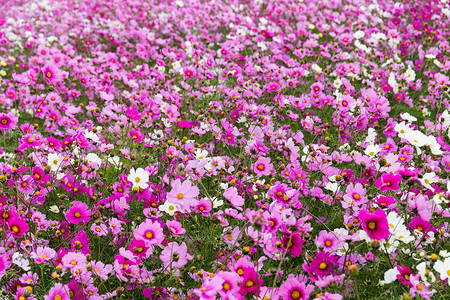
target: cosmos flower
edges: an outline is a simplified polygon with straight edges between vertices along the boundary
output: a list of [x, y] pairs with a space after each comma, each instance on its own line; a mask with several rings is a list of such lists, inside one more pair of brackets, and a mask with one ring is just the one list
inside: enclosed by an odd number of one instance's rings
[[284, 300], [304, 300], [309, 299], [309, 295], [313, 292], [314, 288], [314, 286], [310, 285], [305, 285], [305, 283], [301, 282], [297, 279], [293, 277], [289, 277], [280, 287], [279, 290], [279, 294], [283, 299]]
[[128, 174], [127, 180], [132, 183], [132, 188], [134, 191], [138, 191], [140, 189], [146, 189], [148, 186], [149, 179], [149, 175], [150, 173], [142, 168], [140, 168], [136, 169], [132, 168], [129, 175]]
[[179, 205], [181, 209], [190, 209], [190, 207], [195, 207], [198, 203], [197, 197], [199, 194], [199, 190], [197, 186], [193, 185], [189, 178], [182, 183], [178, 178], [172, 184], [172, 189], [167, 195], [167, 201]]
[[18, 121], [18, 117], [11, 113], [4, 114], [6, 113], [0, 113], [0, 130], [3, 130], [8, 131], [13, 129], [16, 128]]
[[270, 158], [263, 157], [259, 157], [257, 161], [253, 164], [252, 163], [252, 168], [258, 177], [265, 176], [269, 176], [273, 170], [273, 165], [271, 162]]
[[87, 222], [91, 220], [91, 215], [92, 213], [88, 206], [84, 203], [80, 201], [74, 201], [72, 206], [71, 207], [67, 212], [65, 215], [67, 221], [76, 225], [80, 223], [81, 222]]
[[147, 219], [142, 223], [140, 224], [138, 228], [134, 230], [134, 237], [139, 240], [141, 240], [145, 242], [147, 246], [158, 245], [160, 245], [164, 239], [163, 230], [163, 229], [160, 223], [151, 221], [152, 220]]
[[386, 238], [390, 235], [389, 226], [386, 213], [382, 209], [378, 209], [372, 213], [366, 210], [361, 210], [358, 216], [362, 223], [362, 226], [364, 230], [368, 235], [372, 239], [377, 240], [381, 240]]
[[61, 81], [62, 80], [62, 76], [61, 71], [55, 64], [51, 63], [47, 63], [42, 69], [42, 73], [47, 82], [47, 84], [57, 83]]

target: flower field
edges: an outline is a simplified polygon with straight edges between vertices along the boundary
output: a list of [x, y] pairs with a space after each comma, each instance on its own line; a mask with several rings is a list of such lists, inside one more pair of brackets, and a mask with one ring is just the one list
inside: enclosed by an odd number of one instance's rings
[[289, 300], [306, 299], [450, 299], [450, 4], [448, 0], [365, 1], [361, 0], [207, 0], [110, 0], [106, 1], [8, 0], [0, 2], [0, 299], [30, 300], [165, 299]]

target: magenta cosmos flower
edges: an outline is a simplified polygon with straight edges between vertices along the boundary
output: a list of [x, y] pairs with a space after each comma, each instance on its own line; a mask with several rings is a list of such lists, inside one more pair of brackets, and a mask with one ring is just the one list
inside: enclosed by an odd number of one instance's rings
[[198, 204], [198, 200], [196, 198], [199, 194], [199, 189], [195, 186], [192, 185], [190, 180], [185, 180], [182, 184], [179, 178], [172, 183], [172, 189], [167, 195], [167, 201], [174, 204], [179, 204], [182, 209], [188, 209]]
[[146, 219], [147, 220], [140, 224], [138, 228], [134, 230], [134, 236], [137, 240], [141, 240], [145, 242], [147, 246], [156, 245], [160, 245], [164, 239], [163, 230], [163, 229], [160, 223], [151, 221], [152, 220]]
[[57, 66], [53, 64], [49, 63], [50, 64], [46, 64], [42, 69], [42, 72], [44, 77], [47, 81], [48, 84], [52, 83], [56, 83], [60, 81], [62, 77], [61, 72]]
[[301, 238], [299, 232], [295, 232], [291, 234], [293, 235], [284, 235], [281, 241], [283, 245], [285, 250], [290, 252], [292, 257], [299, 257], [302, 251], [302, 246], [304, 241]]
[[70, 300], [70, 298], [67, 292], [66, 291], [67, 288], [62, 284], [60, 283], [56, 283], [55, 286], [50, 289], [49, 294], [44, 296], [44, 300], [52, 300], [56, 299], [65, 300]]
[[273, 164], [270, 163], [270, 158], [263, 157], [259, 157], [257, 161], [253, 164], [253, 170], [259, 178], [261, 176], [266, 176], [270, 175], [272, 170], [273, 170]]
[[92, 213], [88, 206], [84, 203], [80, 201], [74, 201], [73, 205], [68, 211], [65, 216], [68, 222], [72, 223], [76, 225], [80, 223], [81, 222], [86, 222], [90, 221]]
[[11, 265], [11, 261], [9, 255], [10, 254], [5, 253], [4, 254], [0, 254], [0, 281], [4, 275], [5, 275], [7, 270], [9, 269]]
[[380, 188], [380, 191], [391, 190], [396, 190], [400, 189], [399, 182], [400, 184], [401, 179], [401, 175], [398, 174], [388, 173], [387, 174], [383, 174], [381, 177], [376, 180], [375, 185]]
[[378, 209], [372, 214], [366, 210], [360, 210], [358, 217], [362, 222], [362, 226], [364, 230], [368, 235], [372, 239], [377, 240], [381, 240], [387, 238], [390, 234], [389, 230], [389, 226], [386, 213], [382, 209]]
[[21, 219], [20, 220], [18, 216], [14, 216], [8, 221], [8, 225], [9, 229], [13, 236], [14, 237], [18, 238], [20, 237], [30, 229], [25, 221], [26, 220]]
[[280, 286], [279, 291], [279, 296], [282, 296], [283, 300], [302, 300], [309, 299], [309, 296], [314, 289], [315, 288], [311, 285], [306, 286], [305, 284], [294, 278], [289, 278]]
[[4, 113], [0, 113], [0, 130], [4, 130], [7, 131], [13, 129], [17, 126], [18, 121], [18, 117], [11, 113], [6, 114]]

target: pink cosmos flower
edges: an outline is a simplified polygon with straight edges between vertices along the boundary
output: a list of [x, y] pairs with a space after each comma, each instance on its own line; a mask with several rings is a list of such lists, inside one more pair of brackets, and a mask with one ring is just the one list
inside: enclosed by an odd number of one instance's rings
[[411, 286], [410, 293], [412, 297], [415, 297], [416, 293], [423, 297], [424, 298], [429, 300], [432, 295], [436, 293], [436, 290], [430, 290], [425, 284], [420, 282], [420, 274], [415, 274], [417, 275], [411, 275], [410, 278]]
[[47, 63], [42, 69], [42, 72], [44, 77], [47, 81], [48, 84], [53, 83], [57, 83], [61, 81], [62, 77], [61, 71], [55, 64], [51, 63]]
[[87, 235], [84, 230], [80, 230], [76, 236], [70, 241], [72, 251], [77, 251], [82, 253], [86, 255], [91, 253], [89, 250], [89, 240]]
[[0, 113], [0, 130], [4, 130], [7, 131], [13, 129], [17, 126], [18, 121], [18, 117], [17, 117], [12, 113], [4, 114], [6, 113]]
[[331, 252], [336, 250], [342, 247], [345, 243], [345, 241], [341, 240], [336, 237], [337, 235], [333, 232], [327, 232], [326, 230], [322, 230], [319, 234], [316, 239], [316, 244], [318, 248], [322, 248], [327, 252]]
[[232, 206], [239, 210], [242, 210], [242, 207], [240, 206], [244, 205], [245, 200], [244, 199], [243, 197], [239, 195], [237, 190], [236, 187], [231, 187], [227, 189], [226, 189], [224, 193], [223, 194], [226, 199], [230, 202]]
[[220, 277], [223, 279], [222, 288], [219, 292], [222, 297], [224, 297], [227, 295], [231, 295], [237, 292], [239, 289], [238, 284], [239, 286], [239, 281], [241, 281], [241, 277], [236, 273], [234, 272], [220, 271], [215, 275]]
[[377, 240], [381, 240], [386, 238], [390, 235], [389, 226], [386, 213], [382, 209], [378, 209], [373, 213], [368, 212], [370, 211], [364, 210], [360, 210], [358, 217], [362, 222], [362, 226], [364, 230], [368, 235], [372, 239]]
[[8, 225], [9, 231], [12, 233], [13, 237], [19, 238], [29, 230], [28, 224], [27, 224], [25, 220], [21, 219], [20, 220], [18, 216], [15, 216], [10, 219], [9, 218]]
[[297, 257], [301, 254], [302, 250], [303, 241], [298, 233], [295, 232], [290, 235], [284, 235], [282, 239], [282, 243], [283, 245], [285, 250], [290, 252], [292, 257]]
[[195, 211], [200, 213], [204, 216], [209, 216], [212, 209], [212, 202], [206, 199], [201, 199], [197, 205]]
[[81, 253], [77, 252], [69, 252], [64, 255], [61, 261], [63, 266], [67, 268], [72, 269], [76, 267], [81, 265], [85, 265], [86, 261], [87, 260], [85, 255]]
[[90, 228], [93, 233], [100, 237], [101, 236], [105, 236], [109, 233], [108, 226], [107, 228], [106, 224], [102, 223], [99, 225], [93, 223]]
[[147, 246], [147, 245], [144, 241], [135, 239], [134, 238], [128, 247], [129, 248], [127, 249], [140, 258], [147, 258], [152, 252], [153, 254], [154, 247], [152, 246]]
[[140, 224], [138, 228], [134, 230], [134, 237], [139, 240], [143, 240], [146, 244], [148, 246], [156, 245], [160, 245], [164, 239], [163, 230], [163, 229], [160, 223], [151, 221], [150, 219], [146, 219], [143, 223]]
[[186, 179], [182, 184], [179, 178], [172, 183], [172, 189], [167, 195], [167, 201], [171, 203], [180, 205], [181, 209], [188, 209], [198, 204], [198, 200], [196, 198], [199, 194], [199, 190], [197, 186], [193, 186], [190, 180]]
[[56, 256], [56, 251], [51, 248], [47, 247], [38, 247], [35, 252], [34, 251], [31, 255], [31, 257], [35, 260], [36, 264], [41, 264], [48, 261], [52, 259]]
[[99, 261], [90, 261], [89, 263], [91, 267], [92, 272], [104, 280], [107, 280], [108, 278], [108, 274], [111, 273], [112, 269], [113, 269], [112, 265], [108, 264], [106, 265], [103, 263]]
[[68, 222], [72, 223], [76, 225], [80, 223], [81, 222], [87, 222], [91, 220], [91, 217], [92, 213], [88, 206], [84, 203], [80, 201], [74, 201], [73, 205], [68, 211], [65, 216]]
[[195, 69], [190, 67], [187, 67], [183, 69], [183, 72], [185, 76], [186, 77], [190, 79], [192, 79], [192, 77], [196, 76], [196, 72]]
[[313, 279], [323, 278], [323, 277], [331, 274], [333, 275], [337, 273], [333, 268], [334, 266], [338, 265], [338, 256], [333, 254], [328, 253], [324, 251], [320, 251], [322, 252], [317, 252], [316, 257], [312, 261], [309, 266], [304, 264], [303, 266], [306, 271], [310, 274]]
[[401, 179], [401, 175], [397, 174], [387, 173], [388, 174], [384, 174], [375, 181], [375, 185], [380, 188], [380, 191], [391, 190], [396, 190], [400, 189], [399, 182], [400, 184]]
[[165, 222], [168, 228], [173, 234], [177, 236], [186, 233], [186, 230], [183, 228], [181, 223], [177, 221], [173, 220], [169, 220]]
[[265, 176], [269, 176], [274, 169], [272, 164], [269, 162], [271, 161], [270, 158], [263, 157], [259, 157], [258, 159], [252, 166], [253, 171], [255, 172], [258, 177]]
[[242, 281], [240, 285], [239, 286], [240, 288], [239, 293], [242, 294], [247, 294], [253, 292], [254, 292], [262, 286], [264, 280], [260, 279], [260, 276], [253, 267], [244, 267], [243, 274], [241, 277]]
[[399, 273], [399, 274], [396, 275], [396, 278], [400, 280], [402, 284], [409, 285], [411, 285], [410, 278], [410, 277], [412, 274], [412, 272], [410, 268], [404, 265], [401, 266], [403, 267], [397, 266], [397, 269]]
[[11, 261], [10, 257], [8, 253], [2, 253], [4, 254], [0, 254], [0, 281], [4, 275], [5, 275], [7, 270], [9, 269], [11, 265]]
[[142, 142], [144, 135], [140, 132], [142, 131], [138, 130], [133, 129], [129, 131], [129, 135], [131, 139], [138, 143], [142, 143]]
[[71, 299], [66, 290], [67, 290], [67, 287], [60, 283], [56, 283], [49, 291], [48, 295], [46, 295], [44, 296], [44, 300], [54, 300], [56, 299], [61, 300], [69, 300]]
[[279, 296], [280, 296], [285, 300], [304, 300], [309, 299], [309, 295], [313, 292], [314, 288], [314, 286], [310, 285], [306, 286], [305, 283], [301, 282], [292, 276], [291, 278], [289, 278], [280, 286], [279, 291]]
[[199, 289], [195, 289], [194, 292], [200, 299], [207, 300], [212, 300], [216, 299], [216, 296], [222, 286], [223, 280], [220, 276], [215, 276], [211, 279], [205, 281]]
[[170, 242], [164, 249], [161, 253], [160, 258], [163, 263], [165, 267], [171, 266], [172, 268], [175, 267], [180, 268], [184, 266], [187, 262], [193, 258], [187, 251], [187, 247], [184, 242], [180, 245], [174, 242]]

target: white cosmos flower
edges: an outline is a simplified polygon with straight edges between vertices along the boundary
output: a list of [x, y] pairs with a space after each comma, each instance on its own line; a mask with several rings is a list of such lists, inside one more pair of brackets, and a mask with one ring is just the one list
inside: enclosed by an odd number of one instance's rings
[[399, 123], [395, 125], [394, 130], [398, 132], [398, 136], [401, 138], [405, 138], [406, 134], [412, 130], [406, 123], [406, 122], [402, 121], [404, 122]]
[[131, 182], [133, 185], [133, 190], [137, 190], [141, 188], [145, 190], [148, 186], [149, 176], [149, 172], [139, 167], [136, 171], [134, 168], [130, 170], [130, 174], [128, 175], [127, 180]]
[[450, 257], [448, 257], [443, 261], [439, 260], [435, 262], [434, 266], [433, 267], [440, 275], [440, 279], [444, 281], [444, 280], [448, 279], [448, 284], [450, 287]]
[[413, 116], [406, 112], [404, 114], [403, 112], [400, 116], [405, 120], [410, 121], [408, 122], [413, 122], [417, 121], [417, 118]]
[[55, 213], [59, 213], [60, 210], [59, 209], [57, 205], [54, 205], [49, 207], [50, 211], [51, 211]]
[[23, 255], [17, 252], [16, 251], [13, 255], [12, 260], [13, 264], [14, 264], [22, 268], [23, 270], [28, 271], [31, 269], [29, 262], [29, 260]]
[[215, 208], [217, 208], [223, 205], [224, 201], [222, 200], [220, 200], [215, 197], [211, 198], [213, 199], [209, 199], [212, 203], [212, 207]]
[[93, 153], [88, 153], [86, 156], [86, 160], [90, 163], [96, 163], [97, 165], [101, 165], [102, 161], [100, 157], [97, 154]]
[[439, 118], [439, 122], [442, 122], [442, 126], [445, 128], [448, 128], [450, 125], [450, 115], [448, 111], [446, 109]]
[[118, 168], [123, 164], [120, 161], [120, 157], [116, 156], [112, 157], [110, 157], [108, 158], [108, 162], [112, 164], [114, 167]]
[[396, 93], [400, 92], [399, 91], [399, 86], [396, 80], [395, 75], [392, 71], [388, 79], [388, 84], [393, 88], [393, 92]]
[[425, 173], [422, 178], [419, 179], [419, 180], [423, 186], [431, 190], [433, 189], [431, 185], [431, 184], [435, 183], [439, 181], [440, 180], [436, 179], [436, 175], [435, 172], [430, 172], [432, 173]]
[[430, 285], [430, 282], [429, 284], [428, 279], [431, 279], [431, 282], [435, 282], [436, 280], [436, 278], [434, 274], [428, 269], [427, 268], [427, 262], [422, 262], [416, 266], [416, 268], [421, 277], [421, 278], [426, 285]]
[[208, 154], [208, 151], [207, 150], [203, 150], [199, 148], [200, 149], [197, 149], [194, 153], [195, 157], [200, 160], [207, 158]]
[[437, 205], [441, 205], [442, 203], [447, 204], [449, 201], [445, 195], [445, 193], [441, 192], [442, 193], [438, 193], [433, 196], [433, 200]]
[[390, 212], [387, 217], [388, 222], [389, 226], [389, 230], [392, 234], [390, 238], [389, 237], [388, 242], [390, 242], [391, 237], [395, 237], [394, 238], [403, 242], [407, 244], [415, 240], [415, 237], [411, 235], [410, 231], [407, 228], [404, 223], [404, 219], [394, 212]]
[[168, 214], [171, 216], [173, 216], [175, 212], [180, 211], [180, 208], [178, 204], [174, 204], [166, 201], [165, 203], [159, 206], [159, 210]]
[[397, 280], [397, 275], [400, 274], [400, 273], [397, 268], [398, 267], [393, 267], [395, 268], [389, 269], [389, 270], [385, 272], [384, 276], [384, 280], [380, 281], [380, 283], [385, 284], [389, 284]]
[[61, 155], [56, 153], [50, 153], [48, 156], [47, 165], [49, 165], [51, 169], [51, 171], [55, 172], [56, 171], [59, 169], [64, 159], [65, 158]]
[[436, 137], [430, 135], [429, 137], [428, 135], [425, 141], [425, 146], [429, 146], [431, 151], [434, 155], [441, 155], [443, 154], [443, 150], [442, 152], [441, 147], [437, 141]]
[[376, 155], [381, 151], [381, 147], [378, 145], [369, 145], [365, 150], [365, 154], [371, 156], [369, 157], [374, 157]]
[[405, 81], [410, 82], [414, 81], [416, 77], [416, 75], [414, 71], [415, 70], [412, 70], [411, 66], [408, 66], [408, 70], [403, 74], [405, 79]]

